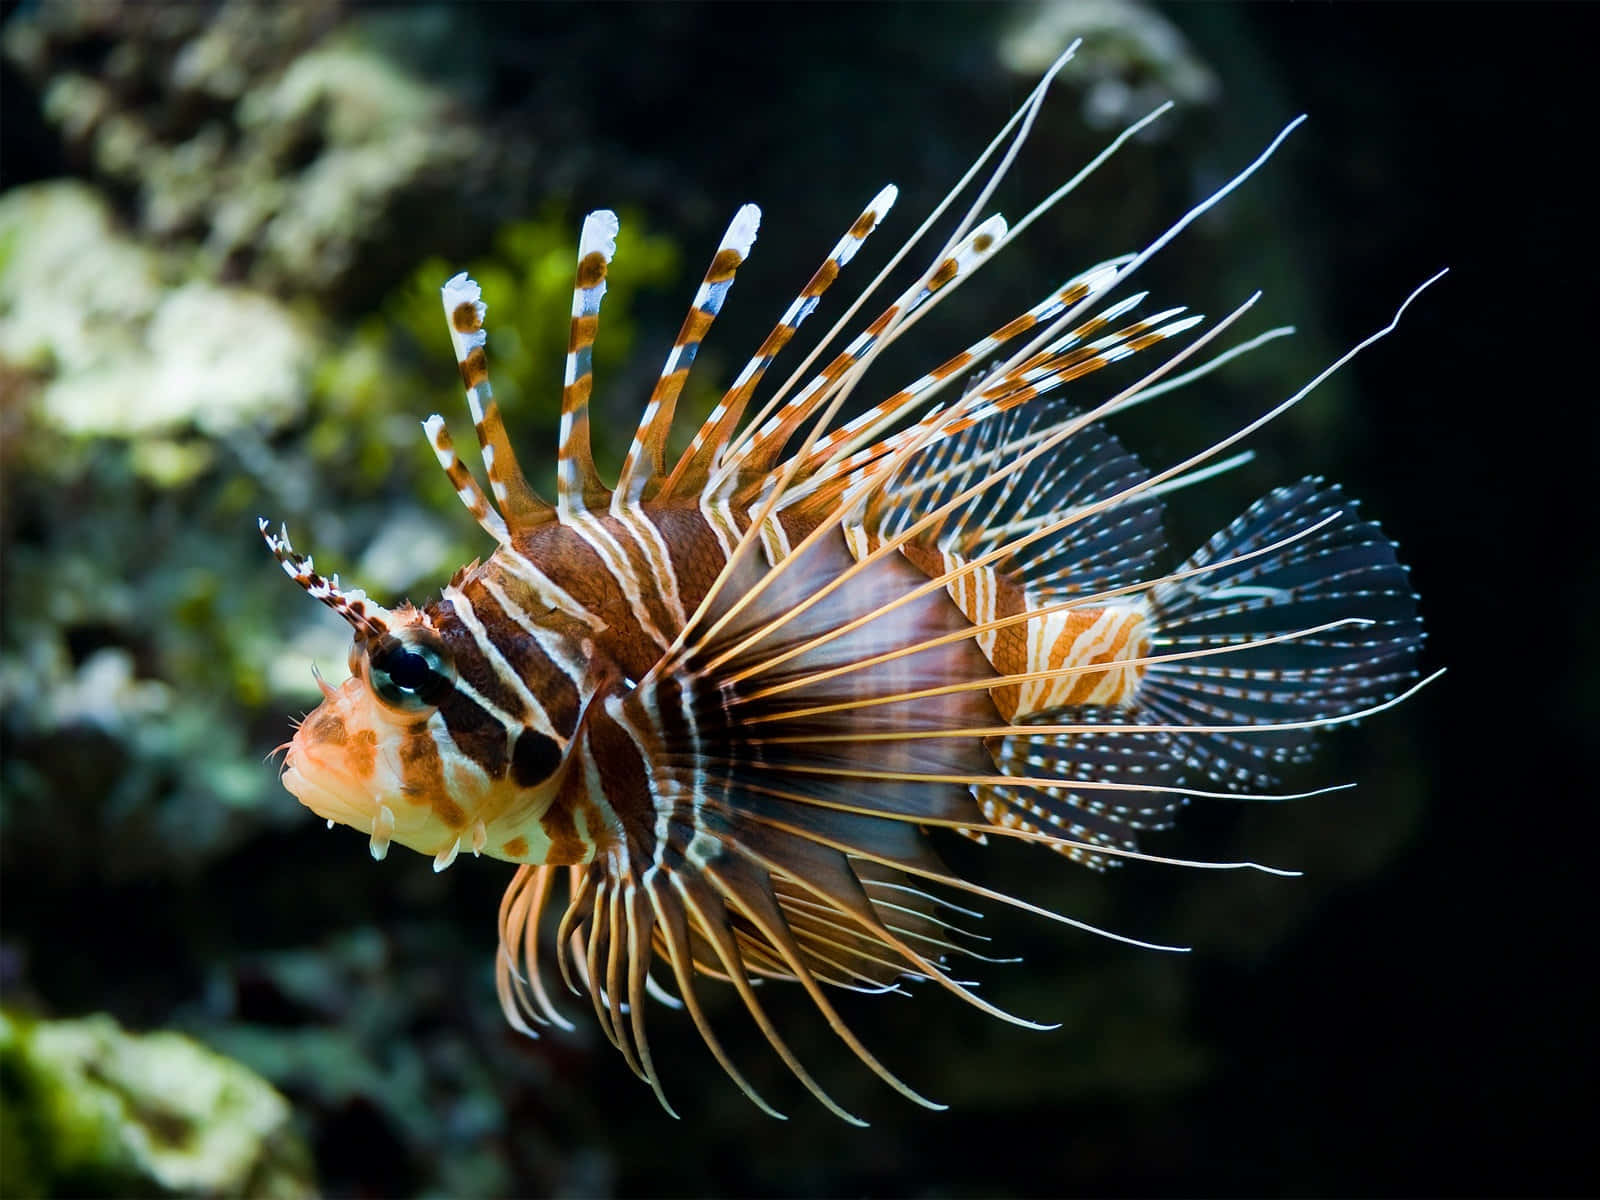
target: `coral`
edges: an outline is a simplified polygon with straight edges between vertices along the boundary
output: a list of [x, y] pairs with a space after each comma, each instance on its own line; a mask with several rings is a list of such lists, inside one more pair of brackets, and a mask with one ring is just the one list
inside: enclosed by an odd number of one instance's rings
[[493, 177], [483, 133], [444, 89], [398, 66], [343, 20], [342, 5], [314, 0], [280, 4], [230, 0], [213, 11], [202, 6], [111, 3], [40, 5], [18, 14], [5, 28], [4, 53], [42, 93], [45, 116], [93, 176], [129, 196], [139, 233], [160, 241], [197, 243], [208, 271], [284, 294], [312, 293], [334, 301], [375, 294], [404, 267], [395, 253], [401, 231], [453, 200], [470, 179]]
[[[54, 427], [70, 432], [150, 439], [194, 426], [213, 435], [250, 422], [278, 426], [295, 417], [302, 407], [315, 341], [288, 311], [264, 295], [199, 280], [175, 281], [170, 266], [156, 252], [117, 229], [105, 200], [81, 183], [62, 181], [13, 189], [0, 200], [0, 360], [50, 377], [37, 401]], [[157, 475], [183, 477], [197, 462], [157, 452], [146, 459]]]
[[1213, 103], [1221, 88], [1211, 68], [1193, 52], [1178, 29], [1153, 6], [1123, 0], [1051, 0], [1019, 8], [1011, 26], [997, 42], [997, 58], [1008, 70], [1025, 79], [1037, 78], [1073, 39], [1083, 38], [1083, 47], [1065, 69], [1065, 77], [1082, 88], [1084, 118], [1093, 128], [1120, 128], [1169, 99], [1188, 106]]
[[9, 1195], [96, 1194], [158, 1194], [268, 1197], [281, 1200], [315, 1193], [310, 1154], [292, 1126], [290, 1109], [284, 1098], [252, 1071], [176, 1033], [130, 1034], [106, 1016], [42, 1022], [0, 1012], [0, 1130], [0, 1190]]

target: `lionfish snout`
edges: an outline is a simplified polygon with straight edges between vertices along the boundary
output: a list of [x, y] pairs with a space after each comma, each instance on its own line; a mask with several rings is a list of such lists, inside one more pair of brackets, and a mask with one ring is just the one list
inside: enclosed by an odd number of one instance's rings
[[382, 765], [379, 731], [361, 714], [365, 704], [362, 681], [352, 678], [337, 689], [329, 689], [328, 698], [301, 723], [284, 759], [283, 784], [301, 803], [326, 820], [371, 833], [377, 840], [385, 824], [391, 837], [398, 820], [381, 798], [399, 790], [400, 780], [382, 778], [389, 773]]

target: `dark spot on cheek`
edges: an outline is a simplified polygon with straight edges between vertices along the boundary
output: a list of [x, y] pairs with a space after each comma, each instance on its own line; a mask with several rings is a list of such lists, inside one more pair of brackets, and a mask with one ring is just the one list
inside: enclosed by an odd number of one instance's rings
[[519, 859], [527, 854], [529, 846], [526, 839], [519, 836], [511, 839], [504, 844], [503, 849], [504, 853], [514, 859]]
[[514, 781], [521, 787], [532, 787], [549, 778], [560, 764], [562, 757], [561, 747], [555, 740], [526, 726], [518, 736], [512, 755], [511, 768]]

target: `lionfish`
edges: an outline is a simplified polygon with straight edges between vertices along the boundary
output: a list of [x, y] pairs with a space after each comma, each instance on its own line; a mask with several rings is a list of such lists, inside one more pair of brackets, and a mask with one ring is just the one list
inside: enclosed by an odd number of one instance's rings
[[[1241, 461], [1216, 457], [1287, 408], [1400, 317], [1259, 418], [1198, 454], [1152, 473], [1104, 427], [1108, 416], [1191, 381], [1275, 331], [1173, 374], [1253, 305], [1256, 297], [1113, 396], [1072, 406], [1060, 398], [1069, 383], [1191, 331], [1202, 321], [1176, 307], [1135, 317], [1144, 294], [1104, 303], [1131, 273], [1258, 168], [1294, 127], [1143, 251], [1102, 262], [850, 421], [835, 420], [872, 361], [1169, 104], [1133, 126], [1015, 227], [979, 215], [1025, 138], [1068, 49], [963, 178], [783, 385], [745, 419], [765, 374], [896, 201], [886, 186], [841, 237], [674, 462], [665, 447], [686, 376], [758, 233], [759, 209], [742, 206], [718, 246], [651, 394], [614, 486], [601, 480], [590, 450], [591, 352], [619, 229], [612, 211], [591, 212], [581, 227], [561, 412], [555, 504], [528, 486], [489, 386], [481, 289], [463, 273], [443, 284], [442, 300], [489, 488], [462, 464], [440, 415], [423, 422], [433, 454], [495, 550], [460, 569], [427, 607], [388, 607], [315, 571], [264, 519], [260, 529], [287, 574], [351, 625], [350, 677], [301, 722], [284, 759], [283, 784], [317, 815], [368, 834], [375, 859], [397, 841], [449, 867], [462, 847], [519, 865], [499, 910], [498, 997], [512, 1026], [563, 1025], [539, 972], [546, 913], [560, 876], [569, 889], [552, 950], [569, 987], [589, 992], [601, 1028], [669, 1110], [645, 1035], [645, 996], [686, 1011], [722, 1068], [757, 1105], [776, 1116], [726, 1054], [696, 994], [700, 975], [730, 985], [787, 1068], [833, 1113], [860, 1124], [814, 1081], [767, 1016], [756, 982], [797, 982], [842, 1042], [870, 1069], [911, 1100], [938, 1109], [881, 1065], [836, 1012], [828, 988], [882, 993], [927, 980], [993, 1016], [1042, 1029], [995, 1006], [950, 972], [953, 957], [972, 954], [953, 893], [1009, 905], [1085, 930], [1148, 946], [951, 873], [934, 852], [930, 830], [1035, 843], [1097, 870], [1129, 859], [1229, 869], [1141, 852], [1137, 835], [1166, 827], [1190, 796], [1252, 795], [1308, 753], [1315, 731], [1380, 711], [1415, 691], [1421, 622], [1396, 548], [1339, 488], [1311, 477], [1270, 492], [1173, 570], [1161, 570], [1163, 496]], [[874, 290], [998, 153], [971, 209], [922, 273], [814, 375], [805, 374]]]

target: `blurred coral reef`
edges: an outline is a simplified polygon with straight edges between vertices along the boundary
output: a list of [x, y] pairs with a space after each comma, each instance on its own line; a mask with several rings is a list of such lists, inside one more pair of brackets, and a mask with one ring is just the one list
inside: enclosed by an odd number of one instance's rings
[[291, 1110], [285, 1098], [248, 1069], [176, 1033], [129, 1034], [105, 1015], [76, 1020], [36, 1021], [0, 1014], [0, 1090], [7, 1109], [0, 1135], [0, 1188], [7, 1196], [189, 1194], [286, 1200], [313, 1194], [310, 1153], [291, 1123]]

